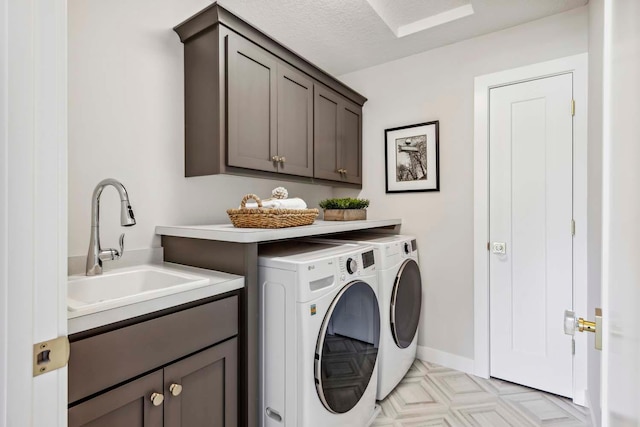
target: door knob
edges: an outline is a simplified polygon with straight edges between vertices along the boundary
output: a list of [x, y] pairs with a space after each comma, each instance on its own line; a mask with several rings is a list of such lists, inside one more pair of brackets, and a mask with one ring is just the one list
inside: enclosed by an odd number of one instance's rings
[[570, 310], [565, 310], [564, 317], [564, 330], [565, 334], [574, 336], [576, 329], [580, 332], [590, 332], [595, 333], [595, 347], [598, 351], [602, 349], [602, 310], [599, 308], [595, 308], [595, 321], [589, 321], [582, 318], [577, 318], [574, 312]]
[[279, 162], [281, 163], [285, 163], [286, 161], [286, 157], [283, 156], [279, 158]]
[[150, 399], [153, 405], [156, 406], [160, 406], [163, 402], [164, 400], [164, 396], [162, 394], [158, 393], [152, 393], [150, 397]]
[[180, 384], [172, 383], [169, 388], [169, 390], [173, 396], [178, 396], [180, 395], [182, 391], [182, 387]]
[[278, 156], [272, 156], [272, 161], [275, 162], [280, 162], [280, 159], [282, 159]]
[[504, 242], [493, 242], [492, 245], [492, 253], [497, 254], [503, 255], [506, 254], [506, 243]]

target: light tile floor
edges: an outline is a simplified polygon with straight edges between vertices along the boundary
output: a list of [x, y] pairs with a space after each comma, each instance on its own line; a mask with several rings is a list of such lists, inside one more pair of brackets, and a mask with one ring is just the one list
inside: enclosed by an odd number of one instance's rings
[[412, 367], [403, 380], [389, 396], [380, 403], [382, 411], [371, 427], [417, 427], [421, 426], [500, 427], [530, 427], [535, 426], [554, 427], [558, 426], [567, 427], [589, 426], [587, 410], [574, 404], [568, 399], [496, 379], [487, 380], [426, 362], [416, 360]]

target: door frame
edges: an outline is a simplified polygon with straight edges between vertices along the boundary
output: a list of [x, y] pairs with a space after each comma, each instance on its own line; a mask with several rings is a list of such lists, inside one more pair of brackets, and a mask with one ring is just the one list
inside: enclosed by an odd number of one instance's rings
[[0, 22], [4, 23], [0, 45], [0, 92], [3, 96], [0, 107], [0, 171], [0, 304], [0, 427], [18, 426], [67, 426], [67, 368], [62, 368], [33, 378], [33, 344], [67, 334], [66, 294], [67, 290], [67, 0], [0, 0]]
[[[481, 76], [475, 77], [474, 104], [474, 374], [487, 379], [490, 373], [489, 286], [489, 253], [488, 249], [489, 235], [489, 101], [490, 89], [568, 73], [573, 73], [573, 97], [575, 101], [575, 114], [573, 122], [573, 215], [576, 225], [576, 231], [573, 242], [573, 310], [578, 313], [586, 313], [587, 309], [587, 99], [587, 87], [588, 53], [584, 53], [567, 57]], [[586, 400], [587, 378], [587, 337], [579, 333], [575, 338], [575, 355], [573, 363], [573, 400], [576, 404], [584, 405]], [[562, 325], [562, 313], [558, 313], [558, 326]], [[567, 232], [571, 229], [568, 223]]]

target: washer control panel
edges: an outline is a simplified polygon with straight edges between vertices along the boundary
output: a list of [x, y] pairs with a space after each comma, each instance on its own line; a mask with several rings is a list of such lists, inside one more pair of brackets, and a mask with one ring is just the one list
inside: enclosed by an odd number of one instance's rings
[[372, 250], [365, 252], [362, 254], [363, 264], [363, 268], [366, 269], [374, 265], [375, 263], [374, 252], [375, 251]]
[[350, 276], [359, 276], [366, 272], [369, 269], [375, 268], [375, 259], [373, 250], [368, 250], [368, 251], [351, 255], [352, 256], [340, 257], [339, 262], [340, 280], [343, 282], [350, 278]]
[[348, 258], [346, 262], [346, 268], [348, 273], [350, 274], [354, 274], [356, 273], [358, 269], [358, 265], [357, 261], [353, 258]]

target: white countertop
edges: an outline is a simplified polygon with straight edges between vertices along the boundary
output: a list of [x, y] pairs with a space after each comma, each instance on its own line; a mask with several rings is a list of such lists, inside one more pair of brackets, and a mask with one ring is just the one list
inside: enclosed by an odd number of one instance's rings
[[[148, 264], [155, 269], [167, 271], [181, 272], [207, 279], [189, 288], [176, 293], [159, 295], [156, 297], [125, 305], [121, 305], [95, 312], [91, 311], [68, 311], [68, 331], [69, 335], [124, 320], [221, 294], [243, 288], [244, 284], [244, 277], [217, 271], [197, 268], [167, 262], [156, 264]], [[113, 269], [103, 274], [107, 275], [119, 273], [144, 267], [143, 265]], [[71, 281], [77, 276], [70, 276]]]
[[401, 219], [384, 219], [382, 220], [340, 221], [330, 221], [316, 220], [313, 225], [275, 229], [240, 228], [236, 228], [230, 223], [223, 224], [180, 226], [156, 226], [156, 234], [170, 236], [241, 243], [253, 243], [279, 240], [310, 236], [345, 232], [389, 226], [397, 226], [401, 224]]

